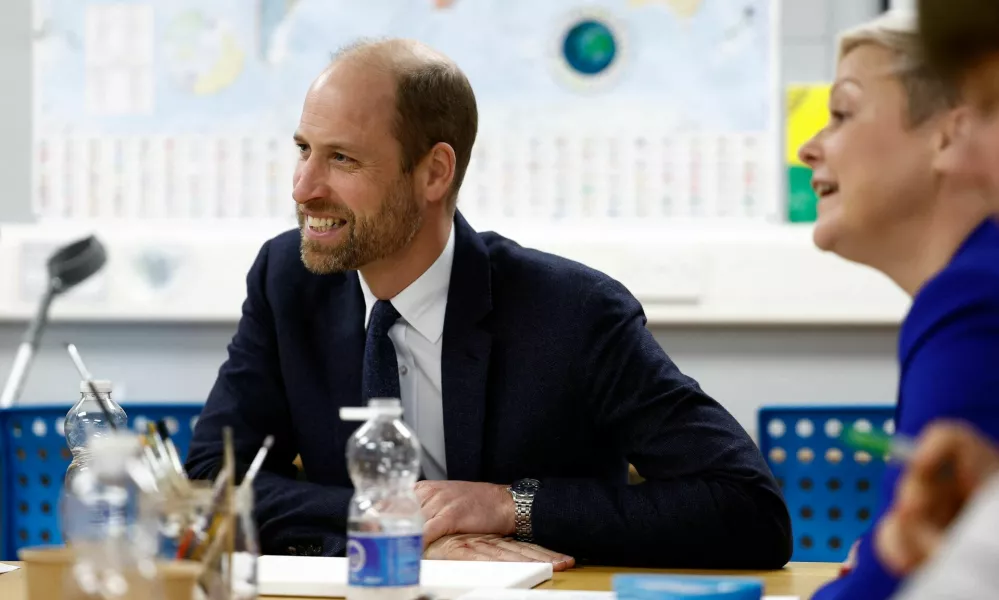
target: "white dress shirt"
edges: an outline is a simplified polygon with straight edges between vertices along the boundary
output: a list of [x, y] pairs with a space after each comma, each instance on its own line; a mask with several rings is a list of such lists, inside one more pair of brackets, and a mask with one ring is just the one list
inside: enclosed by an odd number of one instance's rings
[[[415, 432], [423, 448], [423, 471], [427, 479], [446, 479], [446, 462], [443, 414], [441, 361], [442, 337], [454, 251], [454, 230], [452, 226], [446, 246], [435, 262], [416, 280], [392, 299], [392, 304], [402, 317], [389, 329], [389, 336], [395, 347], [399, 370], [401, 399], [405, 421]], [[362, 275], [359, 279], [365, 299], [365, 328], [367, 326], [372, 308], [377, 300]]]

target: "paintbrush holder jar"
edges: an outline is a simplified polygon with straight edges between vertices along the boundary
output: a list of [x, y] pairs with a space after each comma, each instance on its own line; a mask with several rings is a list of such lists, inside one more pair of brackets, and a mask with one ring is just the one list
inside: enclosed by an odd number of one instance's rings
[[231, 569], [232, 591], [231, 600], [252, 600], [257, 598], [258, 584], [258, 562], [260, 551], [257, 527], [254, 518], [254, 496], [252, 484], [241, 487], [235, 494], [235, 533], [233, 541], [233, 551], [230, 562]]
[[218, 493], [213, 494], [212, 482], [200, 481], [185, 481], [185, 489], [175, 494], [168, 495], [162, 504], [159, 526], [159, 557], [164, 560], [177, 560], [194, 559], [199, 548], [204, 545], [209, 535], [209, 530], [215, 518], [222, 515], [224, 507]]
[[203, 553], [199, 552], [196, 556], [204, 568], [201, 583], [209, 600], [256, 600], [258, 590], [257, 565], [260, 554], [256, 523], [253, 517], [253, 495], [252, 484], [236, 489], [233, 493], [232, 514], [223, 515], [212, 529]]

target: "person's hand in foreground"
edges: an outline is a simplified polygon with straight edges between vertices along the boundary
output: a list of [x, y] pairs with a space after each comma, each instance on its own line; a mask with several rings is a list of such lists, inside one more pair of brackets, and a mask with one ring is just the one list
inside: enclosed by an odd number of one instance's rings
[[942, 422], [928, 426], [919, 439], [915, 454], [899, 480], [894, 503], [878, 524], [875, 536], [875, 545], [878, 556], [888, 569], [900, 576], [907, 575], [916, 569], [935, 552], [950, 525], [976, 490], [991, 476], [999, 472], [999, 451], [991, 442], [969, 426], [953, 422]]
[[496, 534], [502, 537], [512, 536], [516, 529], [514, 501], [506, 486], [488, 483], [456, 481], [427, 481], [417, 482], [415, 492], [420, 501], [425, 524], [424, 529], [424, 546], [426, 547], [442, 537], [457, 534]]
[[487, 561], [510, 562], [548, 562], [552, 564], [554, 571], [562, 571], [572, 568], [576, 561], [571, 557], [528, 543], [517, 541], [497, 534], [459, 534], [441, 537], [429, 545], [424, 552], [424, 558], [430, 560]]

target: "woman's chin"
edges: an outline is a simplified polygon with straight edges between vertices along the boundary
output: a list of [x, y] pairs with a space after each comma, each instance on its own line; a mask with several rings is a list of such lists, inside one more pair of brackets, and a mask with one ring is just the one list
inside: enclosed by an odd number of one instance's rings
[[816, 222], [813, 231], [813, 242], [816, 247], [821, 250], [834, 252], [836, 243], [839, 237], [839, 228], [834, 219], [824, 218], [820, 216]]

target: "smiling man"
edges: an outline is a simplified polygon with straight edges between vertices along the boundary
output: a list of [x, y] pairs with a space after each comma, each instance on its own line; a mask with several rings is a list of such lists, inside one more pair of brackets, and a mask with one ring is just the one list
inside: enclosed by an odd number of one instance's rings
[[[732, 417], [674, 365], [646, 328], [641, 305], [620, 283], [580, 264], [522, 247], [494, 233], [477, 234], [455, 208], [477, 130], [476, 99], [465, 76], [449, 59], [416, 42], [395, 40], [355, 45], [341, 52], [308, 90], [295, 140], [300, 153], [293, 190], [301, 227], [266, 242], [249, 274], [242, 319], [196, 430], [188, 464], [192, 476], [210, 478], [221, 468], [221, 428], [233, 427], [238, 460], [246, 465], [268, 433], [277, 439], [256, 482], [256, 514], [265, 553], [343, 554], [350, 488], [344, 447], [356, 424], [338, 422], [338, 407], [359, 405], [373, 397], [398, 397], [424, 448], [424, 480], [417, 484], [424, 514], [426, 555], [433, 558], [553, 561], [559, 569], [573, 564], [569, 556], [603, 563], [699, 567], [778, 568], [788, 560], [792, 548], [789, 517], [777, 485], [753, 442]], [[629, 462], [646, 478], [641, 485], [627, 485]], [[300, 455], [305, 473], [299, 477], [292, 461]]]

